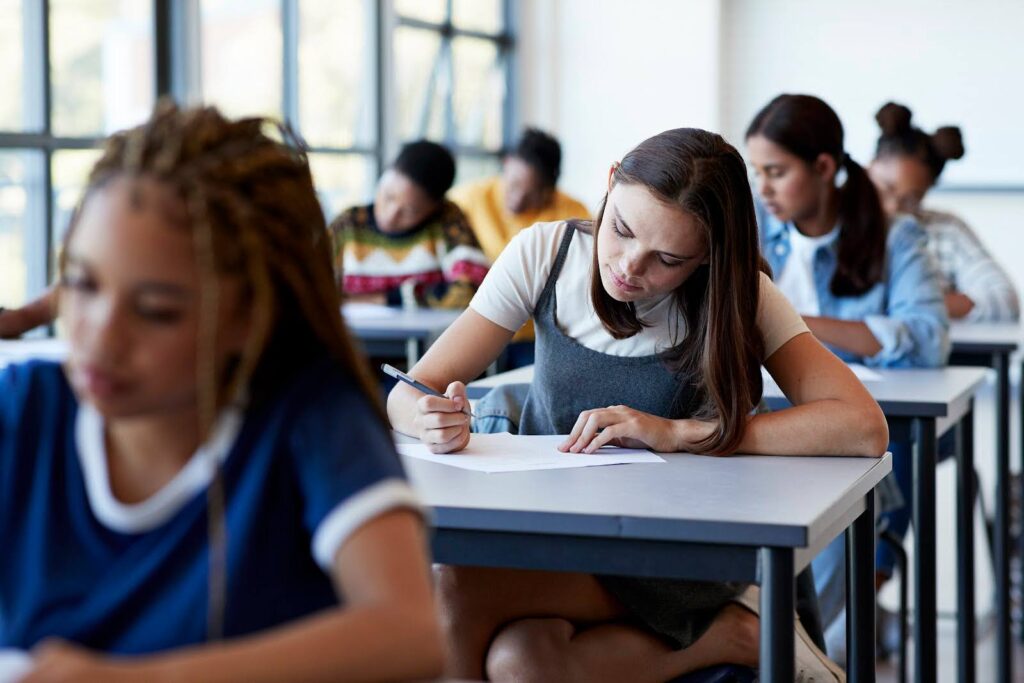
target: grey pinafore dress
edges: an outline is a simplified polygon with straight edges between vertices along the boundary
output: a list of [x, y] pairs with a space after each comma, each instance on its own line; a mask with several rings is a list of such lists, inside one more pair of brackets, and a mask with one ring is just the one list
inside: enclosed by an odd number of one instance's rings
[[[565, 334], [558, 326], [555, 286], [576, 230], [570, 223], [563, 238], [553, 267], [534, 312], [536, 335], [535, 375], [532, 385], [515, 385], [498, 389], [482, 399], [476, 410], [482, 419], [475, 424], [475, 431], [516, 431], [521, 434], [568, 434], [583, 410], [622, 404], [644, 412], [669, 418], [684, 417], [692, 412], [693, 389], [690, 382], [669, 370], [658, 355], [635, 357], [614, 356], [589, 349]], [[718, 611], [745, 588], [746, 584], [701, 582], [604, 576], [597, 579], [626, 607], [639, 622], [677, 648], [687, 648], [705, 631]], [[506, 402], [516, 393], [520, 399], [525, 391], [521, 415]]]

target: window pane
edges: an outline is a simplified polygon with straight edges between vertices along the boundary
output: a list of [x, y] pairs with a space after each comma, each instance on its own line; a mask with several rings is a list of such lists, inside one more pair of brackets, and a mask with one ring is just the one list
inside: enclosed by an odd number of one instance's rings
[[205, 102], [216, 105], [227, 116], [232, 117], [260, 115], [280, 118], [282, 114], [283, 57], [280, 0], [201, 0], [202, 98]]
[[0, 150], [0, 306], [19, 306], [43, 290], [46, 280], [44, 185], [43, 171], [44, 157], [40, 151]]
[[328, 222], [344, 210], [352, 206], [367, 203], [371, 200], [376, 173], [374, 158], [364, 155], [315, 153], [310, 155], [310, 165], [319, 198]]
[[152, 109], [154, 97], [153, 28], [152, 3], [133, 0], [51, 0], [50, 21], [51, 31], [52, 123], [55, 134], [65, 136], [97, 136], [135, 125], [146, 119]]
[[446, 18], [446, 0], [395, 0], [394, 5], [395, 11], [399, 16], [426, 21], [439, 24], [444, 22]]
[[457, 164], [456, 184], [464, 183], [501, 174], [501, 160], [499, 156], [494, 156], [458, 156]]
[[89, 173], [101, 154], [100, 149], [86, 149], [82, 150], [58, 150], [52, 156], [53, 208], [53, 250], [51, 256], [55, 265], [71, 217], [85, 187]]
[[445, 94], [448, 90], [448, 68], [442, 52], [440, 35], [433, 31], [401, 27], [395, 29], [394, 50], [399, 136], [404, 140], [425, 137], [439, 141], [445, 138]]
[[498, 151], [502, 144], [503, 104], [505, 93], [505, 79], [497, 44], [489, 40], [461, 37], [452, 40], [452, 53], [454, 73], [454, 87], [453, 100], [456, 138], [461, 145], [484, 147]]
[[18, 95], [22, 93], [26, 78], [24, 72], [25, 29], [22, 8], [22, 0], [0, 0], [0, 17], [4, 17], [0, 24], [0, 80], [12, 95], [0, 99], [0, 130], [23, 130], [23, 115], [22, 98]]
[[455, 28], [498, 34], [503, 30], [502, 0], [454, 0], [453, 5], [452, 20]]
[[301, 0], [299, 36], [299, 131], [310, 145], [336, 147], [371, 146], [375, 137], [374, 105], [375, 101], [375, 81], [373, 77], [374, 52], [372, 3], [361, 0]]

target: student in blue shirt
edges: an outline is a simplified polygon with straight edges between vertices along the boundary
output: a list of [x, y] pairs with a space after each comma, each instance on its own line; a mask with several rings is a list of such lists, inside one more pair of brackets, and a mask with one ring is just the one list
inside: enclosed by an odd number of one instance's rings
[[[813, 333], [843, 360], [878, 367], [937, 367], [946, 364], [950, 347], [947, 319], [940, 276], [926, 250], [925, 234], [911, 217], [886, 218], [879, 196], [865, 170], [845, 153], [841, 121], [827, 103], [809, 95], [779, 95], [755, 116], [746, 133], [749, 160], [755, 172], [760, 196], [757, 213], [763, 253], [771, 265], [779, 288], [793, 303]], [[842, 642], [843, 571], [841, 538], [814, 562], [824, 623], [835, 622], [830, 642]], [[906, 502], [911, 501], [911, 460], [909, 443], [892, 442], [895, 477]], [[902, 536], [911, 521], [908, 506], [888, 513], [890, 529]], [[895, 559], [884, 549], [879, 549], [879, 576], [891, 574]], [[841, 653], [830, 647], [830, 654], [841, 660]]]
[[341, 320], [325, 226], [304, 153], [284, 129], [282, 143], [267, 136], [263, 119], [228, 121], [212, 108], [181, 111], [167, 101], [144, 126], [112, 136], [94, 169], [64, 246], [58, 301], [71, 352], [65, 366], [42, 362], [11, 366], [0, 374], [0, 646], [32, 651], [34, 669], [27, 681], [76, 680], [386, 680], [435, 676], [440, 672], [443, 647], [434, 614], [422, 519], [395, 452], [375, 392]]

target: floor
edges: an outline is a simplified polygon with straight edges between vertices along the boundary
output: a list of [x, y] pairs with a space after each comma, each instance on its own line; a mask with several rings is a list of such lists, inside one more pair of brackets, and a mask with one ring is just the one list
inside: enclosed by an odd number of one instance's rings
[[[956, 637], [955, 622], [943, 619], [939, 625], [938, 660], [939, 683], [955, 683], [957, 679]], [[977, 683], [996, 683], [995, 656], [995, 639], [992, 629], [979, 624], [979, 640], [977, 650]], [[897, 669], [894, 663], [880, 662], [876, 670], [877, 683], [898, 683], [899, 679]], [[1014, 649], [1014, 683], [1024, 683], [1024, 646], [1018, 639]], [[908, 671], [908, 680], [912, 680], [912, 671]]]

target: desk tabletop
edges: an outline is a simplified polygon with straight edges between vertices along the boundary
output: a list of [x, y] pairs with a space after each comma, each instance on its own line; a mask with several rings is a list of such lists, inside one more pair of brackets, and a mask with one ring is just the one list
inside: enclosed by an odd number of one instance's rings
[[67, 355], [67, 341], [62, 339], [45, 338], [41, 339], [15, 340], [0, 340], [0, 369], [9, 364], [34, 360], [46, 360], [63, 361]]
[[658, 463], [492, 474], [476, 472], [407, 457], [403, 460], [413, 484], [427, 505], [434, 509], [436, 527], [496, 531], [510, 531], [585, 536], [761, 546], [806, 547], [835, 526], [836, 521], [869, 492], [891, 469], [891, 456], [873, 458], [743, 456], [718, 457], [668, 453], [665, 464]]
[[437, 309], [423, 309], [409, 310], [395, 309], [390, 313], [385, 311], [379, 314], [369, 315], [345, 315], [346, 324], [358, 338], [389, 339], [405, 339], [411, 337], [426, 337], [439, 335], [453, 323], [461, 314], [463, 310]]
[[[962, 412], [963, 407], [971, 400], [986, 378], [989, 369], [980, 367], [948, 367], [932, 369], [871, 369], [881, 377], [876, 381], [868, 381], [864, 384], [887, 417], [943, 417]], [[770, 406], [777, 407], [788, 403], [778, 386], [773, 383], [767, 383], [763, 395]]]
[[[978, 367], [949, 367], [936, 369], [871, 369], [880, 376], [880, 380], [864, 382], [866, 387], [878, 403], [886, 415], [892, 417], [943, 417], [958, 412], [959, 407], [969, 402], [986, 378], [987, 369]], [[532, 365], [472, 382], [467, 388], [470, 398], [479, 398], [491, 388], [504, 384], [532, 382], [534, 369]], [[764, 393], [765, 400], [773, 407], [788, 405], [788, 401], [775, 383], [766, 383]]]
[[950, 328], [950, 334], [953, 352], [980, 353], [1011, 353], [1017, 350], [1024, 339], [1024, 331], [1019, 323], [953, 323]]

